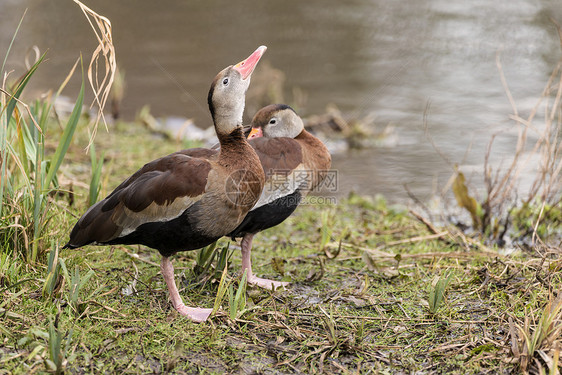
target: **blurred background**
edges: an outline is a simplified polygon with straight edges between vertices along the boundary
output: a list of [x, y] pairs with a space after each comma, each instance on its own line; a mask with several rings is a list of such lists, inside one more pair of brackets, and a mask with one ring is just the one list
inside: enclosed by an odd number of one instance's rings
[[[373, 147], [335, 153], [333, 167], [338, 170], [338, 193], [383, 194], [391, 203], [409, 200], [405, 186], [423, 202], [447, 183], [456, 162], [473, 182], [481, 178], [485, 153], [492, 136], [496, 135], [492, 158], [494, 166], [507, 164], [515, 149], [518, 127], [508, 116], [513, 112], [500, 79], [496, 58], [499, 53], [505, 76], [520, 115], [525, 118], [538, 100], [549, 77], [560, 57], [560, 43], [552, 18], [562, 24], [562, 2], [558, 0], [459, 0], [267, 1], [210, 1], [96, 0], [83, 3], [111, 20], [118, 64], [125, 77], [126, 87], [121, 109], [123, 120], [133, 120], [142, 106], [149, 105], [153, 116], [190, 118], [201, 128], [212, 126], [206, 100], [210, 82], [218, 71], [245, 58], [260, 44], [268, 45], [268, 50], [258, 69], [282, 73], [282, 97], [304, 117], [326, 113], [328, 106], [336, 106], [345, 118], [363, 119], [373, 133], [387, 131], [386, 137]], [[0, 56], [4, 56], [19, 21], [27, 8], [27, 13], [8, 61], [16, 76], [25, 72], [24, 57], [34, 45], [47, 53], [48, 60], [38, 69], [27, 96], [58, 88], [81, 51], [88, 62], [97, 42], [80, 8], [70, 0], [0, 0]], [[80, 84], [73, 81], [66, 95], [74, 98]], [[247, 122], [256, 109], [248, 104]], [[531, 144], [536, 134], [529, 133]], [[438, 148], [437, 153], [427, 133]]]

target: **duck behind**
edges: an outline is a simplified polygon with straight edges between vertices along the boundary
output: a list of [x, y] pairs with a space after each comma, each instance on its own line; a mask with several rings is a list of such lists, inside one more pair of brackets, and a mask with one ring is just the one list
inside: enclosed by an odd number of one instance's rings
[[252, 121], [252, 129], [249, 142], [258, 155], [266, 177], [264, 188], [258, 201], [248, 213], [240, 225], [228, 235], [233, 238], [241, 237], [242, 259], [243, 270], [247, 270], [248, 282], [261, 287], [271, 289], [287, 285], [288, 283], [260, 278], [252, 274], [251, 259], [251, 251], [253, 236], [259, 232], [277, 225], [281, 223], [293, 213], [304, 197], [319, 185], [325, 177], [331, 165], [331, 157], [328, 150], [320, 140], [304, 129], [303, 121], [290, 106], [282, 104], [275, 104], [264, 107], [256, 113]]

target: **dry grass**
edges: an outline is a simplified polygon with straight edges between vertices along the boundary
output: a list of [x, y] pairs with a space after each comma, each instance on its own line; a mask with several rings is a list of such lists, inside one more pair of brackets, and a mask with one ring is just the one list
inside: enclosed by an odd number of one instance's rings
[[[87, 76], [94, 95], [94, 103], [98, 109], [96, 118], [94, 122], [88, 149], [92, 144], [96, 135], [99, 122], [102, 119], [107, 128], [104, 113], [104, 109], [110, 94], [112, 86], [114, 82], [117, 69], [116, 56], [116, 52], [113, 43], [111, 21], [107, 18], [100, 15], [86, 6], [78, 0], [73, 1], [81, 8], [97, 38], [98, 44], [92, 55], [88, 68]], [[103, 70], [100, 69], [100, 61], [102, 62]]]
[[[509, 323], [512, 342], [512, 351], [515, 357], [519, 362], [521, 370], [526, 374], [531, 364], [536, 366], [535, 368], [538, 373], [544, 373], [544, 367], [548, 367], [548, 374], [559, 374], [559, 357], [562, 346], [562, 294], [556, 298], [552, 297], [542, 311], [526, 311], [523, 325], [517, 324], [510, 318]], [[535, 314], [539, 313], [538, 322]]]

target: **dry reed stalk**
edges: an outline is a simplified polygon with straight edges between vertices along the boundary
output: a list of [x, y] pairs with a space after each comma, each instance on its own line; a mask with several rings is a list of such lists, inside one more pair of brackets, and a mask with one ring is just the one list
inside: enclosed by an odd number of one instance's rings
[[[484, 163], [484, 182], [486, 189], [486, 197], [481, 204], [482, 212], [481, 220], [483, 233], [490, 230], [496, 240], [501, 240], [507, 231], [511, 218], [510, 212], [504, 213], [505, 204], [512, 204], [513, 209], [517, 203], [517, 187], [522, 174], [525, 169], [536, 156], [540, 158], [532, 184], [527, 197], [521, 203], [528, 204], [538, 199], [537, 203], [542, 204], [541, 211], [533, 223], [533, 242], [538, 240], [537, 232], [546, 203], [553, 206], [562, 200], [559, 193], [562, 188], [562, 140], [561, 136], [562, 130], [562, 57], [551, 74], [538, 100], [526, 118], [521, 117], [504, 74], [499, 51], [496, 57], [496, 63], [504, 91], [512, 108], [513, 114], [509, 116], [518, 128], [518, 135], [513, 156], [507, 169], [498, 168], [494, 170], [490, 166], [490, 158], [494, 141], [499, 133], [492, 135], [486, 151]], [[537, 127], [534, 122], [541, 107], [544, 107], [544, 123]], [[538, 135], [538, 139], [532, 147], [528, 147], [528, 139], [529, 129]], [[562, 29], [553, 21], [557, 28], [562, 47]]]
[[400, 259], [433, 258], [453, 258], [466, 259], [474, 258], [475, 256], [495, 258], [502, 258], [506, 257], [499, 253], [487, 250], [472, 251], [464, 252], [442, 252], [420, 253], [413, 254], [403, 253], [397, 253], [399, 254], [381, 251], [385, 247], [421, 241], [429, 239], [435, 239], [450, 233], [448, 232], [442, 232], [437, 235], [433, 235], [413, 238], [386, 244], [375, 248], [371, 248], [345, 243], [337, 244], [331, 243], [326, 246], [329, 247], [336, 247], [340, 246], [362, 251], [375, 258]]
[[[526, 119], [520, 117], [506, 82], [498, 55], [497, 64], [501, 80], [514, 112], [510, 117], [521, 127], [516, 148], [516, 152], [510, 167], [504, 175], [500, 183], [490, 188], [488, 201], [492, 202], [498, 196], [502, 201], [509, 196], [522, 170], [529, 162], [533, 155], [541, 154], [541, 166], [529, 193], [526, 204], [539, 195], [539, 191], [542, 187], [541, 200], [545, 201], [552, 197], [552, 193], [557, 192], [562, 182], [559, 177], [562, 167], [562, 141], [559, 137], [561, 131], [562, 117], [560, 112], [562, 95], [562, 58], [558, 63], [548, 80], [539, 99]], [[519, 161], [525, 147], [528, 129], [532, 129], [538, 133], [539, 137], [531, 151], [523, 162]], [[533, 122], [539, 109], [545, 101], [545, 125], [543, 130], [534, 127]], [[549, 105], [548, 100], [554, 87], [557, 87], [553, 103]], [[559, 26], [556, 24], [562, 45], [562, 32]], [[486, 156], [486, 167], [489, 155], [489, 151]], [[551, 178], [546, 179], [549, 173]]]
[[[487, 227], [491, 218], [491, 212], [492, 208], [497, 207], [500, 211], [506, 201], [511, 198], [514, 187], [521, 168], [519, 160], [525, 150], [528, 128], [529, 127], [523, 126], [519, 128], [518, 138], [513, 158], [510, 165], [501, 178], [499, 169], [494, 175], [489, 164], [489, 159], [492, 153], [492, 146], [497, 134], [492, 135], [492, 139], [490, 141], [485, 155], [484, 166], [484, 180], [487, 191], [487, 197], [482, 206], [485, 212], [485, 216], [483, 222], [483, 228]], [[504, 90], [512, 108], [515, 117], [519, 117], [518, 110], [504, 74], [499, 51], [496, 56], [496, 64]], [[530, 123], [536, 111], [532, 111], [529, 121]]]
[[[92, 55], [88, 69], [88, 79], [94, 94], [94, 103], [91, 105], [97, 104], [98, 110], [93, 129], [87, 149], [91, 146], [97, 133], [99, 121], [102, 119], [107, 130], [107, 125], [103, 111], [110, 93], [115, 77], [117, 67], [115, 53], [115, 49], [112, 38], [112, 29], [110, 20], [107, 18], [98, 14], [83, 4], [78, 0], [73, 0], [81, 8], [97, 38], [98, 44]], [[100, 81], [100, 69], [99, 65], [100, 57], [103, 57], [103, 64], [104, 68], [103, 77]]]

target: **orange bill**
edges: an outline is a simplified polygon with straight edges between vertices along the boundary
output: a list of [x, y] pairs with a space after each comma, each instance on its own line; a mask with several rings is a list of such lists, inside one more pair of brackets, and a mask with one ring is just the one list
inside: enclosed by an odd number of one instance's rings
[[252, 129], [248, 137], [248, 139], [251, 139], [261, 137], [263, 136], [263, 133], [261, 127], [257, 127], [259, 128], [252, 128]]
[[260, 46], [246, 59], [240, 62], [233, 67], [241, 73], [243, 81], [251, 75], [267, 48], [266, 46]]

